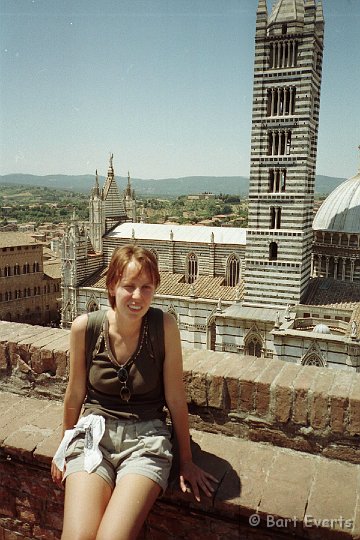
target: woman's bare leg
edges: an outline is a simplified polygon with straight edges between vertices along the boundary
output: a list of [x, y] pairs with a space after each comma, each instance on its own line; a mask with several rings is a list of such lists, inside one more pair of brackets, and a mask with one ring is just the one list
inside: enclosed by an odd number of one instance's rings
[[90, 474], [84, 471], [71, 474], [66, 478], [63, 531], [62, 536], [62, 540], [94, 540], [105, 511], [111, 496], [112, 489], [108, 483], [99, 475], [94, 473]]
[[149, 512], [161, 491], [160, 486], [152, 480], [144, 476], [136, 474], [127, 474], [117, 483], [105, 512], [99, 528], [96, 540], [134, 540], [136, 539]]

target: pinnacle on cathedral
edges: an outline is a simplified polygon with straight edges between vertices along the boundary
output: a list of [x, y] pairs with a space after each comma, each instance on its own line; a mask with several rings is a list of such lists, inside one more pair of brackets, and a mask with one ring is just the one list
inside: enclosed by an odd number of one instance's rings
[[98, 173], [97, 169], [96, 168], [95, 177], [95, 185], [92, 190], [91, 195], [94, 196], [98, 197], [101, 195], [101, 191], [99, 186]]
[[113, 155], [112, 153], [110, 154], [109, 165], [107, 174], [107, 178], [103, 189], [104, 194], [104, 198], [106, 199], [109, 191], [112, 186], [113, 183], [115, 178], [113, 164]]
[[[98, 171], [96, 169], [95, 178], [95, 184], [92, 189], [89, 204], [89, 236], [95, 253], [102, 253], [102, 239], [105, 234], [115, 226], [126, 221], [135, 221], [136, 215], [136, 204], [134, 198], [134, 193], [131, 189], [130, 178], [130, 174], [128, 177], [128, 186], [124, 193], [120, 193], [115, 177], [113, 162], [113, 155], [111, 152], [107, 176], [103, 188], [100, 188], [99, 183]], [[129, 190], [129, 196], [127, 197], [127, 190]]]

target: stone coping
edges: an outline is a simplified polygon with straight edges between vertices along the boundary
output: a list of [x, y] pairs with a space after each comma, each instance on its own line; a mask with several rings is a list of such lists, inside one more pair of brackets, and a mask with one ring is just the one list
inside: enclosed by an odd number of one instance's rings
[[[233, 353], [205, 350], [183, 349], [184, 377], [192, 427], [197, 430], [223, 434], [260, 442], [269, 442], [275, 445], [352, 462], [356, 464], [360, 462], [360, 373], [308, 366], [269, 359], [246, 356]], [[28, 396], [47, 398], [62, 401], [67, 381], [69, 354], [69, 330], [65, 330], [0, 321], [0, 389]]]
[[[191, 430], [194, 460], [220, 480], [213, 499], [203, 496], [200, 503], [195, 502], [189, 493], [181, 493], [174, 478], [160, 504], [178, 505], [187, 508], [190, 514], [201, 513], [211, 516], [219, 516], [225, 520], [238, 521], [239, 526], [252, 530], [256, 527], [269, 534], [266, 538], [277, 538], [276, 534], [293, 534], [300, 538], [360, 538], [360, 465], [340, 461], [259, 442], [255, 442], [225, 435]], [[55, 401], [26, 397], [7, 392], [0, 392], [0, 449], [2, 461], [21, 464], [44, 471], [50, 475], [50, 463], [59, 441], [62, 416], [62, 404]]]

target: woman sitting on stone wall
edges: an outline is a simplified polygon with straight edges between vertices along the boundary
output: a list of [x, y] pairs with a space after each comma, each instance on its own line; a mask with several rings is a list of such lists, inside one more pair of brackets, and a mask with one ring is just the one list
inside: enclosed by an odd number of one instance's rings
[[153, 504], [166, 488], [172, 461], [172, 448], [169, 431], [165, 422], [165, 405], [169, 409], [179, 447], [180, 487], [184, 492], [188, 482], [196, 499], [200, 500], [199, 487], [210, 497], [213, 491], [211, 481], [217, 480], [193, 463], [191, 454], [187, 408], [182, 378], [182, 359], [179, 332], [174, 317], [150, 306], [160, 278], [156, 260], [152, 252], [137, 246], [129, 245], [115, 250], [108, 269], [106, 282], [111, 310], [80, 315], [72, 324], [70, 339], [70, 374], [64, 402], [63, 438], [52, 464], [52, 479], [60, 485], [66, 478], [63, 535], [63, 540], [90, 539], [127, 540], [136, 538]]

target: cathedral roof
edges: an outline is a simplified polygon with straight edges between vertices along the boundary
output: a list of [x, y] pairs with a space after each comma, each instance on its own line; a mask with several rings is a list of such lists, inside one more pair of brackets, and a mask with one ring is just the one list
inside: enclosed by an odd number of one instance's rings
[[246, 245], [246, 229], [241, 228], [213, 227], [189, 225], [152, 224], [142, 223], [134, 223], [126, 222], [114, 228], [106, 237], [111, 237], [128, 239], [135, 238], [139, 240], [160, 240], [167, 241], [171, 239], [175, 242], [204, 243], [210, 244], [213, 234], [213, 241], [218, 244], [231, 244]]
[[[234, 301], [236, 297], [236, 288], [224, 285], [224, 278], [221, 276], [199, 276], [192, 285], [184, 282], [185, 275], [175, 274], [168, 272], [160, 272], [161, 280], [160, 285], [155, 294], [174, 296], [191, 296], [193, 293], [196, 298], [203, 298], [228, 301]], [[239, 291], [240, 295], [242, 291]]]
[[[179, 296], [188, 297], [194, 295], [195, 298], [204, 298], [217, 300], [220, 298], [224, 301], [235, 301], [237, 292], [236, 288], [224, 285], [224, 278], [220, 276], [199, 276], [192, 285], [185, 282], [185, 275], [160, 271], [160, 277], [161, 279], [159, 288], [157, 289], [156, 294], [170, 296]], [[103, 267], [82, 282], [80, 287], [86, 287], [105, 290], [106, 286], [106, 277], [107, 267]], [[238, 292], [241, 299], [243, 292], [243, 283]]]
[[274, 23], [287, 23], [285, 22], [304, 20], [304, 0], [277, 0], [274, 4], [271, 13], [269, 17], [269, 24]]
[[313, 222], [313, 229], [317, 230], [337, 232], [354, 233], [360, 234], [360, 170], [356, 175], [340, 184], [325, 200], [319, 209]]

